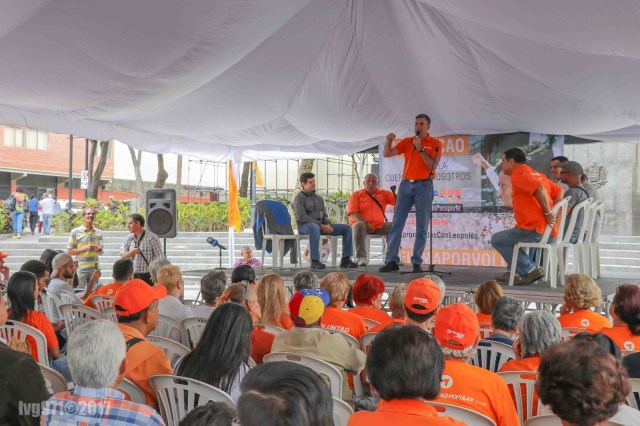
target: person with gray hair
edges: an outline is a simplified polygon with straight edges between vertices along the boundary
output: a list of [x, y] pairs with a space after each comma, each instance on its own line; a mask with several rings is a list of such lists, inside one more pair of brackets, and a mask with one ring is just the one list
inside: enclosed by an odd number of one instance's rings
[[43, 406], [42, 425], [75, 424], [97, 424], [105, 422], [111, 425], [164, 425], [163, 421], [156, 411], [145, 405], [135, 403], [125, 400], [124, 394], [114, 388], [125, 373], [126, 367], [126, 345], [123, 335], [115, 324], [106, 320], [95, 320], [84, 324], [74, 330], [67, 343], [67, 356], [71, 373], [75, 386], [73, 390], [55, 394]]
[[316, 274], [311, 271], [299, 271], [294, 275], [293, 280], [294, 287], [296, 292], [305, 289], [311, 289], [318, 288], [318, 278]]
[[435, 274], [427, 274], [422, 277], [433, 281], [440, 289], [440, 297], [439, 304], [441, 305], [443, 302], [445, 297], [446, 291], [446, 285], [444, 281], [443, 281], [441, 277], [434, 273]]
[[537, 371], [540, 364], [541, 355], [548, 349], [556, 344], [561, 342], [561, 327], [559, 322], [553, 314], [547, 311], [540, 310], [525, 314], [520, 320], [518, 325], [519, 331], [519, 338], [514, 342], [513, 346], [516, 358], [509, 361], [500, 368], [499, 372], [512, 371]]
[[158, 270], [164, 266], [170, 265], [171, 263], [170, 261], [165, 258], [159, 259], [161, 258], [156, 258], [150, 262], [148, 268], [149, 272], [151, 275], [151, 279], [155, 285], [156, 283], [157, 285], [157, 274]]
[[524, 313], [524, 309], [521, 302], [509, 296], [502, 296], [496, 303], [492, 315], [492, 319], [493, 333], [488, 337], [483, 340], [488, 341], [492, 341], [505, 344], [511, 346], [513, 345], [513, 339], [517, 331], [518, 322]]
[[204, 304], [195, 306], [191, 309], [188, 315], [189, 318], [209, 318], [226, 287], [227, 279], [225, 272], [217, 270], [219, 271], [210, 271], [202, 278], [200, 283], [201, 287], [200, 292], [203, 298]]

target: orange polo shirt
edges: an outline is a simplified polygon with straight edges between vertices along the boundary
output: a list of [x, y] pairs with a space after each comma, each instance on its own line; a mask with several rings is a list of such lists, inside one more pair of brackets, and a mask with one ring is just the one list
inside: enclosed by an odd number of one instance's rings
[[[368, 223], [372, 225], [374, 229], [380, 229], [385, 221], [384, 211], [388, 205], [395, 206], [396, 200], [391, 191], [383, 189], [378, 189], [371, 195], [364, 189], [355, 191], [349, 198], [347, 208], [347, 214], [350, 215], [355, 212], [360, 213]], [[349, 223], [353, 224], [358, 221], [354, 218], [350, 216]], [[379, 207], [372, 198], [373, 197], [380, 203]]]
[[[553, 200], [562, 190], [560, 186], [550, 180], [543, 174], [533, 169], [526, 164], [520, 164], [515, 167], [511, 173], [512, 191], [512, 197], [514, 216], [516, 220], [516, 227], [527, 230], [535, 230], [538, 234], [543, 234], [547, 225], [546, 217], [542, 208], [533, 194], [539, 186], [543, 185], [547, 193], [550, 209], [553, 205]], [[557, 226], [554, 227], [550, 235], [557, 236]]]
[[620, 350], [629, 350], [640, 351], [640, 335], [633, 335], [630, 330], [628, 326], [626, 325], [615, 326], [608, 328], [602, 328], [599, 332], [606, 335], [611, 338]]
[[499, 372], [520, 371], [528, 371], [537, 372], [540, 364], [541, 355], [536, 355], [530, 357], [524, 358], [520, 360], [515, 359], [515, 358], [508, 361], [499, 369]]
[[492, 315], [490, 314], [485, 314], [477, 311], [476, 315], [478, 319], [479, 324], [487, 324], [488, 326], [492, 326]]
[[266, 331], [265, 331], [264, 327], [256, 325], [253, 330], [250, 336], [251, 342], [251, 357], [257, 364], [261, 364], [263, 361], [263, 357], [271, 352], [272, 345], [275, 338], [275, 335]]
[[321, 327], [325, 329], [347, 333], [359, 340], [362, 334], [366, 333], [366, 329], [365, 322], [363, 317], [352, 312], [335, 307], [326, 307], [321, 320]]
[[97, 309], [97, 307], [92, 303], [91, 299], [93, 296], [100, 295], [111, 296], [115, 297], [115, 293], [121, 288], [124, 283], [111, 283], [113, 284], [104, 285], [100, 287], [90, 294], [84, 302], [84, 305], [93, 309]]
[[168, 359], [163, 350], [147, 341], [143, 335], [136, 329], [125, 324], [117, 324], [123, 334], [126, 342], [134, 338], [145, 339], [132, 346], [126, 353], [126, 358], [127, 362], [126, 366], [125, 377], [135, 383], [145, 393], [145, 404], [158, 409], [156, 397], [148, 381], [149, 377], [160, 374], [173, 374], [173, 370]]
[[455, 359], [447, 359], [445, 363], [445, 367], [442, 377], [440, 394], [435, 402], [447, 403], [476, 411], [494, 420], [498, 426], [516, 426], [521, 424], [506, 382], [497, 374], [469, 364], [463, 361]]
[[[427, 179], [431, 175], [435, 179], [436, 171], [430, 169], [432, 163], [430, 159], [426, 164], [418, 150], [413, 145], [414, 137], [409, 137], [401, 140], [396, 146], [399, 154], [404, 154], [404, 160], [403, 179]], [[431, 157], [435, 157], [437, 163], [442, 154], [443, 147], [443, 143], [429, 135], [421, 140], [421, 144], [427, 155]]]
[[604, 316], [589, 309], [582, 309], [569, 314], [561, 315], [558, 319], [562, 328], [584, 328], [591, 332], [596, 332], [603, 328], [611, 327], [610, 321]]
[[359, 315], [365, 318], [373, 320], [378, 322], [381, 324], [387, 324], [391, 321], [391, 317], [385, 312], [383, 310], [370, 307], [358, 307], [354, 308], [350, 308], [349, 312]]
[[373, 327], [366, 332], [370, 333], [376, 333], [390, 326], [396, 326], [405, 325], [406, 323], [406, 318], [391, 318], [391, 319], [388, 323], [384, 324], [382, 323], [377, 325]]
[[425, 402], [414, 399], [393, 399], [389, 401], [381, 400], [376, 410], [372, 412], [366, 411], [358, 411], [349, 418], [348, 426], [388, 426], [392, 425], [413, 426], [421, 426], [425, 425], [440, 426], [462, 426], [467, 424], [447, 416], [440, 416], [434, 407]]

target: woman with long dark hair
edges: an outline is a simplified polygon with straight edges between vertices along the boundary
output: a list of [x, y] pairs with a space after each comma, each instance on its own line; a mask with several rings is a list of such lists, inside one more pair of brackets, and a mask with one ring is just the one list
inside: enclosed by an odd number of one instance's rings
[[[61, 355], [57, 336], [51, 323], [44, 313], [34, 310], [38, 289], [36, 275], [30, 272], [24, 271], [18, 271], [9, 279], [7, 294], [11, 308], [9, 314], [9, 319], [29, 325], [41, 331], [45, 336], [47, 343], [48, 356], [52, 367], [70, 379], [70, 375], [67, 368], [67, 362], [66, 357]], [[35, 360], [39, 361], [36, 344], [32, 338], [29, 337], [25, 340], [31, 345], [31, 353]]]
[[185, 356], [176, 368], [175, 375], [192, 378], [212, 385], [228, 393], [237, 401], [241, 393], [240, 384], [243, 378], [250, 369], [248, 362], [250, 355], [250, 335], [253, 329], [251, 318], [246, 309], [235, 303], [226, 303], [214, 310], [209, 319], [201, 337], [193, 351]]
[[613, 326], [609, 328], [601, 328], [600, 333], [604, 334], [611, 338], [618, 346], [622, 350], [629, 350], [636, 351], [640, 350], [640, 287], [634, 284], [623, 284], [617, 287], [609, 312], [613, 320]]

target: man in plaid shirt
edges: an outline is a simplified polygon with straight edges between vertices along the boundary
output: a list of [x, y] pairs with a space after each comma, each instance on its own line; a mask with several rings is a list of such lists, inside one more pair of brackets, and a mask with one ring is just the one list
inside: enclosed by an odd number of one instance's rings
[[120, 250], [120, 257], [123, 259], [132, 259], [134, 266], [134, 278], [142, 279], [150, 285], [154, 285], [148, 268], [149, 263], [156, 259], [164, 259], [163, 251], [158, 237], [144, 229], [145, 223], [144, 217], [138, 213], [133, 213], [128, 220], [128, 227], [131, 232], [126, 238]]
[[123, 335], [115, 324], [106, 320], [95, 320], [78, 327], [69, 338], [67, 346], [69, 364], [75, 386], [73, 390], [57, 393], [43, 403], [41, 424], [53, 426], [75, 424], [107, 424], [112, 426], [129, 425], [165, 425], [164, 421], [155, 410], [148, 406], [124, 400], [124, 394], [114, 388], [120, 376], [124, 375], [126, 364], [125, 358], [126, 346]]

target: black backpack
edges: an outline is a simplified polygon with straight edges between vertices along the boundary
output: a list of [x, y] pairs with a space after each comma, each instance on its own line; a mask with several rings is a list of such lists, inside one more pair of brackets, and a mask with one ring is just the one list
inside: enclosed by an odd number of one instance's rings
[[8, 210], [12, 212], [15, 211], [16, 205], [16, 199], [14, 195], [12, 195], [8, 198], [7, 198], [5, 206]]

